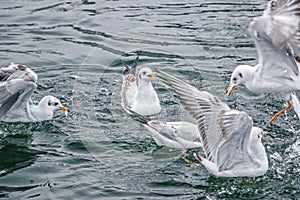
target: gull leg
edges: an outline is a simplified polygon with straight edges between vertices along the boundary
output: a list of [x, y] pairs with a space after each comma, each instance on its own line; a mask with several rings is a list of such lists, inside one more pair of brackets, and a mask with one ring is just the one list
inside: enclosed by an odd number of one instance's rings
[[268, 124], [271, 124], [275, 122], [279, 116], [285, 112], [287, 110], [291, 108], [291, 103], [289, 99], [287, 102], [288, 104], [285, 108], [281, 110], [274, 115], [271, 120], [269, 120]]
[[190, 164], [191, 169], [192, 168], [198, 166], [200, 166], [200, 163], [193, 162], [186, 158], [185, 153], [182, 158], [186, 163]]

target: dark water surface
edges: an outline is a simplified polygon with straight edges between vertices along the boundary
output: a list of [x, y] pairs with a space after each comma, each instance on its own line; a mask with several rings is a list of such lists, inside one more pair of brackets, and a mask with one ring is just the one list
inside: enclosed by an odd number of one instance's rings
[[[230, 73], [235, 66], [242, 63], [253, 65], [256, 63], [256, 51], [246, 29], [251, 18], [261, 15], [267, 0], [228, 0], [144, 1], [96, 1], [18, 0], [14, 1], [0, 0], [0, 54], [1, 66], [5, 66], [12, 62], [24, 64], [36, 71], [39, 76], [38, 88], [33, 97], [36, 102], [43, 96], [50, 94], [57, 97], [73, 111], [67, 119], [58, 111], [52, 121], [36, 123], [0, 123], [0, 198], [7, 199], [209, 199], [300, 199], [299, 163], [300, 147], [299, 133], [299, 121], [293, 111], [289, 111], [286, 116], [279, 119], [274, 126], [265, 127], [266, 123], [273, 114], [283, 106], [283, 101], [276, 95], [254, 96], [241, 86], [231, 98], [226, 98], [224, 93], [229, 80]], [[263, 142], [267, 151], [270, 167], [266, 175], [256, 178], [218, 178], [211, 175], [202, 167], [192, 168], [181, 159], [181, 151], [158, 147], [141, 124], [125, 114], [120, 105], [121, 69], [120, 58], [131, 64], [136, 55], [140, 56], [139, 66], [157, 67], [184, 79], [197, 87], [210, 92], [224, 100], [232, 107], [248, 112], [255, 124], [270, 132]], [[154, 84], [162, 103], [162, 112], [155, 117], [159, 119], [173, 121], [187, 118], [187, 114], [182, 110], [170, 93], [157, 80]], [[186, 155], [191, 159], [194, 150], [189, 150]]]

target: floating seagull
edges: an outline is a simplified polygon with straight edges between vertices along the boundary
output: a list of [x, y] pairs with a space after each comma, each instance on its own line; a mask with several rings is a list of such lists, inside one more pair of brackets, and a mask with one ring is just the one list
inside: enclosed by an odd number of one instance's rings
[[154, 89], [150, 80], [154, 80], [154, 76], [152, 71], [150, 68], [146, 67], [141, 68], [138, 72], [138, 74], [136, 77], [136, 70], [138, 59], [137, 57], [132, 67], [128, 67], [124, 62], [125, 69], [123, 71], [123, 81], [121, 95], [122, 101], [121, 105], [126, 112], [130, 114], [129, 110], [131, 110], [142, 115], [153, 115], [158, 113], [161, 111], [160, 102], [157, 94]]
[[[287, 102], [287, 106], [276, 114], [269, 122], [271, 125], [280, 115], [291, 107], [291, 103], [288, 96], [293, 92], [300, 90], [300, 71], [299, 67], [300, 57], [300, 0], [271, 0], [268, 5], [262, 16], [253, 19], [249, 26], [249, 31], [258, 51], [258, 64], [254, 67], [247, 65], [240, 65], [235, 68], [231, 76], [230, 85], [226, 92], [229, 95], [234, 89], [235, 85], [244, 85], [251, 91], [255, 93], [272, 93], [277, 92], [282, 93]], [[298, 99], [292, 98], [293, 105], [299, 103]]]
[[181, 149], [185, 150], [193, 148], [202, 148], [202, 143], [200, 139], [200, 136], [197, 125], [189, 122], [184, 121], [172, 122], [167, 122], [156, 120], [152, 120], [151, 118], [144, 116], [138, 114], [133, 111], [130, 111], [142, 121], [151, 134], [157, 145], [162, 146], [166, 146], [172, 148]]
[[[56, 98], [52, 96], [46, 96], [42, 98], [38, 105], [34, 105], [31, 99], [31, 96], [37, 87], [36, 83], [37, 79], [37, 75], [31, 70], [27, 67], [24, 69], [20, 69], [20, 64], [18, 68], [15, 72], [12, 72], [7, 81], [0, 82], [0, 121], [11, 122], [34, 122], [48, 120], [52, 119], [54, 111], [59, 109], [64, 111], [67, 116], [67, 114], [69, 109], [63, 106], [60, 101]], [[21, 73], [19, 75], [18, 69]]]
[[203, 149], [206, 159], [198, 154], [194, 155], [199, 161], [208, 171], [216, 176], [225, 177], [238, 177], [243, 176], [254, 177], [264, 175], [268, 168], [268, 161], [264, 146], [261, 142], [262, 135], [264, 135], [262, 129], [253, 126], [252, 120], [246, 113], [235, 110], [231, 110], [228, 106], [216, 97], [207, 92], [198, 90], [194, 87], [162, 71], [158, 71], [157, 76], [161, 78], [168, 88], [174, 92], [175, 96], [189, 113], [196, 121], [199, 131], [201, 140], [203, 143]]

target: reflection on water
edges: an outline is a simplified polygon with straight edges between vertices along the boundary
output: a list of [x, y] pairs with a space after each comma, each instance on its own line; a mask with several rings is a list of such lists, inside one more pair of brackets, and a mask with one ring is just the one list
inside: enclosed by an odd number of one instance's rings
[[[244, 88], [237, 88], [237, 92], [229, 98], [224, 95], [231, 70], [238, 64], [244, 63], [252, 65], [256, 64], [256, 52], [247, 32], [247, 25], [252, 18], [261, 14], [267, 2], [266, 0], [234, 1], [201, 1], [191, 0], [179, 3], [167, 0], [162, 2], [154, 1], [61, 1], [36, 1], [1, 1], [0, 46], [1, 67], [12, 62], [25, 64], [35, 70], [39, 76], [38, 88], [33, 97], [35, 101], [48, 94], [58, 97], [63, 104], [71, 108], [70, 116], [66, 118], [59, 112], [55, 113], [54, 120], [40, 123], [0, 123], [0, 197], [15, 199], [25, 198], [40, 199], [112, 199], [120, 199], [137, 198], [146, 199], [247, 198], [277, 198], [296, 199], [299, 195], [299, 134], [294, 131], [299, 129], [297, 116], [291, 111], [287, 113], [287, 120], [281, 119], [274, 125], [269, 127], [264, 126], [270, 117], [283, 106], [276, 95], [254, 96]], [[125, 114], [120, 105], [122, 59], [131, 63], [136, 55], [140, 56], [139, 66], [148, 66], [161, 69], [185, 80], [196, 87], [210, 92], [228, 103], [231, 107], [246, 111], [253, 118], [255, 125], [265, 128], [270, 134], [264, 140], [271, 167], [265, 176], [252, 179], [247, 178], [227, 179], [212, 177], [203, 167], [191, 168], [181, 159], [182, 151], [158, 147], [142, 125], [132, 117]], [[172, 121], [184, 119], [191, 120], [173, 97], [157, 79], [154, 84], [162, 103], [162, 112], [154, 117], [163, 120]], [[195, 150], [189, 150], [186, 157], [191, 158]]]

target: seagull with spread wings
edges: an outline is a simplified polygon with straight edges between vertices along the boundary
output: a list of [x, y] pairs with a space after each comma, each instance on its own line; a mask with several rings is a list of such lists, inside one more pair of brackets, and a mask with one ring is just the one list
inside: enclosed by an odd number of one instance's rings
[[[292, 106], [288, 96], [291, 94], [293, 106], [296, 112], [300, 109], [294, 107], [299, 105], [299, 101], [294, 92], [300, 90], [300, 71], [299, 67], [300, 57], [300, 0], [271, 0], [269, 3], [262, 16], [256, 17], [250, 22], [249, 31], [254, 42], [258, 53], [258, 64], [254, 67], [247, 65], [240, 65], [236, 67], [232, 73], [229, 86], [226, 92], [229, 95], [234, 89], [236, 85], [244, 85], [251, 91], [258, 94], [265, 93], [282, 93], [287, 101], [287, 106], [276, 114], [274, 116], [269, 122], [271, 124], [284, 112]], [[300, 118], [300, 112], [296, 113]]]
[[265, 149], [261, 141], [261, 139], [264, 134], [262, 129], [253, 126], [252, 119], [244, 112], [230, 109], [228, 106], [216, 97], [207, 92], [198, 90], [194, 87], [164, 72], [158, 70], [157, 76], [161, 78], [168, 88], [174, 92], [175, 96], [188, 112], [196, 121], [200, 135], [200, 138], [203, 144], [203, 150], [205, 155], [205, 159], [199, 153], [194, 155], [199, 161], [208, 171], [216, 176], [225, 177], [238, 177], [243, 176], [254, 177], [264, 175], [268, 169], [268, 161]]

